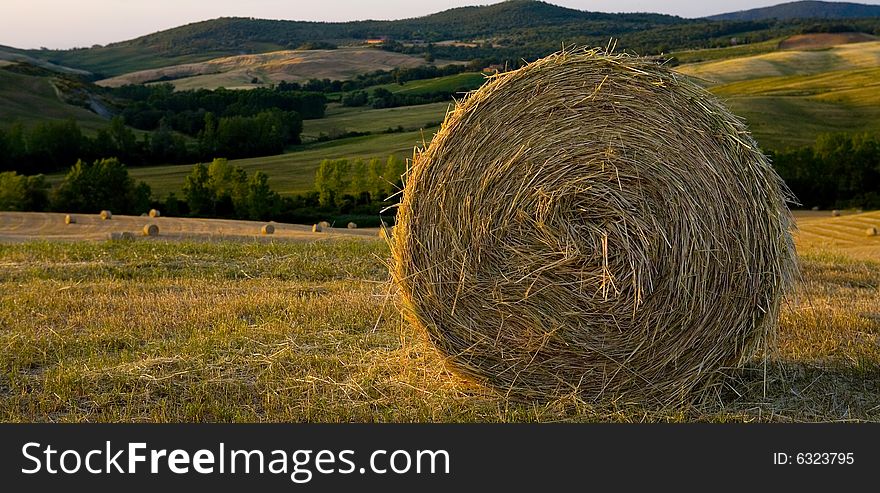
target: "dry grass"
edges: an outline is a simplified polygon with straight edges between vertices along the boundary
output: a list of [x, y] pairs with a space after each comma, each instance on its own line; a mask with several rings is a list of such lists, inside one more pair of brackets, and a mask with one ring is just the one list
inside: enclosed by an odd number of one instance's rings
[[287, 421], [794, 421], [880, 420], [880, 262], [854, 260], [831, 251], [818, 250], [803, 257], [804, 282], [797, 295], [783, 305], [777, 355], [764, 367], [758, 360], [731, 375], [720, 401], [672, 412], [655, 412], [638, 405], [596, 407], [573, 398], [543, 403], [515, 403], [446, 372], [443, 361], [421, 333], [401, 321], [387, 300], [387, 248], [382, 241], [337, 241], [310, 243], [170, 243], [159, 240], [0, 245], [0, 421], [128, 422]]
[[427, 149], [416, 157], [403, 192], [393, 250], [395, 261], [394, 276], [412, 323], [424, 328], [455, 370], [508, 396], [543, 398], [574, 395], [589, 402], [640, 403], [663, 408], [718, 393], [721, 375], [772, 343], [782, 293], [792, 283], [795, 267], [789, 215], [781, 182], [742, 124], [705, 90], [680, 75], [647, 60], [592, 51], [557, 54], [495, 78], [455, 107]]

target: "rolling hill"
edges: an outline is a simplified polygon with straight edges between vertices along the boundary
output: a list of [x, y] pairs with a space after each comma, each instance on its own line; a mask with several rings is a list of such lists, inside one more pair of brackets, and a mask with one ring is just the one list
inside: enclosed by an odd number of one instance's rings
[[[355, 47], [327, 50], [286, 50], [260, 54], [223, 57], [202, 62], [171, 66], [130, 73], [99, 81], [99, 86], [116, 87], [127, 84], [142, 84], [157, 81], [169, 81], [178, 89], [250, 88], [255, 87], [254, 79], [259, 84], [273, 84], [281, 82], [300, 82], [315, 78], [337, 80], [349, 79], [361, 74], [379, 70], [389, 70], [401, 67], [411, 68], [425, 65], [425, 59], [416, 56], [365, 47]], [[443, 66], [454, 62], [439, 60], [434, 65]]]
[[842, 19], [875, 17], [880, 16], [880, 6], [855, 3], [841, 2], [807, 1], [795, 1], [771, 6], [709, 16], [707, 19], [722, 21], [752, 21], [772, 19]]
[[64, 98], [61, 86], [62, 80], [50, 74], [42, 73], [20, 73], [0, 66], [0, 127], [16, 122], [29, 126], [38, 122], [50, 120], [76, 120], [84, 130], [94, 130], [106, 126], [107, 120], [84, 107], [68, 103]]
[[223, 18], [199, 22], [104, 46], [69, 50], [28, 50], [27, 54], [45, 60], [102, 74], [108, 77], [136, 71], [203, 61], [226, 56], [295, 49], [304, 43], [322, 41], [341, 44], [359, 44], [370, 38], [383, 37], [401, 41], [430, 42], [459, 39], [504, 38], [521, 35], [523, 30], [540, 29], [562, 30], [568, 38], [575, 35], [591, 35], [602, 38], [659, 27], [697, 22], [673, 16], [657, 14], [614, 14], [586, 12], [531, 0], [512, 0], [486, 6], [457, 8], [418, 18], [389, 21], [315, 22], [242, 18]]

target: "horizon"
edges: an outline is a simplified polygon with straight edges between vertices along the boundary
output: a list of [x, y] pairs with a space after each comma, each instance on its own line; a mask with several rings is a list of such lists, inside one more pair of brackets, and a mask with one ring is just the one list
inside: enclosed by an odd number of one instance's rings
[[[119, 42], [193, 23], [224, 17], [247, 17], [263, 19], [324, 22], [341, 22], [361, 20], [394, 20], [424, 16], [458, 7], [497, 4], [501, 1], [459, 0], [426, 0], [417, 4], [401, 0], [384, 1], [380, 6], [354, 0], [328, 0], [302, 5], [292, 5], [282, 0], [258, 0], [245, 3], [229, 0], [217, 0], [210, 5], [202, 5], [196, 0], [153, 0], [149, 2], [133, 2], [121, 0], [83, 0], [74, 4], [57, 0], [33, 0], [27, 3], [17, 3], [7, 8], [10, 14], [0, 18], [0, 45], [24, 49], [72, 49]], [[695, 4], [684, 0], [619, 0], [612, 9], [602, 7], [608, 3], [595, 0], [554, 0], [547, 3], [578, 10], [611, 13], [628, 13], [641, 12], [665, 14], [688, 18], [695, 18], [791, 2], [773, 0], [736, 0]], [[834, 3], [858, 3], [866, 5], [880, 5], [880, 0], [849, 2], [830, 0]], [[128, 23], [132, 19], [138, 19], [138, 23]]]

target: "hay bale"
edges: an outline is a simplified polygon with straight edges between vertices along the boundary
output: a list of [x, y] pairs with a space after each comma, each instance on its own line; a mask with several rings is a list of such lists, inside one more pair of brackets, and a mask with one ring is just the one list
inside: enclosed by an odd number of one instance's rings
[[837, 217], [841, 216], [841, 212], [837, 210], [832, 210], [831, 213], [832, 217]]
[[866, 230], [866, 235], [869, 236], [878, 236], [878, 228], [874, 227], [868, 227]]
[[149, 217], [157, 218], [161, 216], [161, 214], [159, 210], [155, 209], [151, 209], [149, 212]]
[[76, 223], [76, 219], [75, 217], [68, 214], [69, 215], [66, 215], [64, 220], [65, 224], [74, 224]]
[[357, 224], [353, 222], [349, 222], [347, 225], [347, 228], [350, 229], [356, 229], [358, 228]]
[[312, 232], [319, 233], [323, 231], [323, 226], [322, 228], [321, 223], [317, 223], [319, 224], [314, 224], [312, 227]]
[[818, 211], [819, 209], [819, 207], [818, 206], [814, 206], [810, 209], [813, 211]]
[[111, 211], [107, 210], [102, 210], [99, 215], [102, 220], [108, 220], [112, 219], [112, 215]]
[[427, 149], [417, 153], [403, 189], [392, 247], [394, 261], [392, 272], [407, 319], [424, 330], [454, 371], [508, 395], [532, 400], [574, 395], [591, 402], [638, 403], [662, 408], [716, 395], [726, 370], [750, 359], [773, 340], [782, 295], [794, 278], [796, 267], [786, 189], [740, 119], [733, 115], [711, 94], [669, 68], [640, 58], [589, 51], [556, 54], [495, 78], [456, 105]]
[[158, 236], [159, 232], [159, 227], [155, 224], [148, 224], [143, 227], [142, 232], [143, 236], [148, 236], [153, 237]]
[[274, 234], [275, 230], [275, 229], [274, 225], [270, 224], [266, 224], [261, 227], [261, 234], [266, 235], [270, 235]]
[[317, 224], [323, 229], [327, 229], [331, 228], [331, 224], [329, 222], [325, 221], [322, 221]]

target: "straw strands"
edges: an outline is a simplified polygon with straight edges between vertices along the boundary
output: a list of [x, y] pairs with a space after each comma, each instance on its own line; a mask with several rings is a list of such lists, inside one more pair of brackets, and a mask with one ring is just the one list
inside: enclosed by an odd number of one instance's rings
[[727, 368], [743, 363], [773, 342], [780, 300], [796, 274], [786, 190], [742, 122], [702, 88], [669, 69], [644, 59], [592, 50], [559, 53], [496, 77], [456, 105], [428, 147], [416, 154], [403, 191], [392, 242], [394, 279], [408, 320], [423, 328], [453, 370], [512, 397], [545, 399], [572, 395], [590, 402], [625, 404], [636, 402], [653, 407], [674, 406], [710, 395]]

